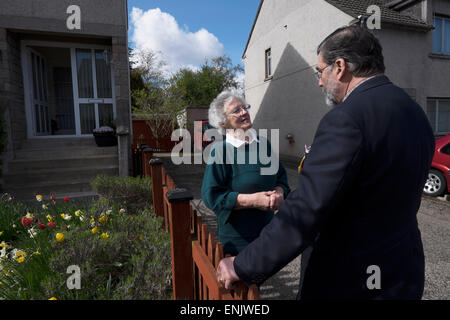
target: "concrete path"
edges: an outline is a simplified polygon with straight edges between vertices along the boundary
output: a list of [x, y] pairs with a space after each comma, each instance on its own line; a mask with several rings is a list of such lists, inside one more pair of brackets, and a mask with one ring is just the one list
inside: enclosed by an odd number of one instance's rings
[[[423, 197], [418, 216], [419, 224], [422, 234], [426, 259], [426, 281], [423, 299], [450, 299], [450, 236], [450, 202], [442, 199]], [[165, 167], [179, 188], [186, 188], [193, 194], [192, 204], [202, 216], [202, 220], [207, 223], [209, 231], [217, 232], [217, 219], [213, 212], [205, 207], [201, 199], [201, 186], [205, 164], [191, 164], [173, 165], [169, 153], [159, 153], [154, 156], [162, 159]], [[260, 289], [261, 299], [288, 300], [295, 299], [298, 291], [300, 264], [300, 255], [263, 284]], [[284, 163], [288, 176], [289, 185], [293, 191], [298, 185], [296, 164]]]

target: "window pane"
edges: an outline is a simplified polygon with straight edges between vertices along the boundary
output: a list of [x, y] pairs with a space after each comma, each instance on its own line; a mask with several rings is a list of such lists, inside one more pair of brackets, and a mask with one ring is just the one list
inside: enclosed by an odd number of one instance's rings
[[76, 49], [77, 64], [78, 84], [78, 90], [79, 98], [93, 98], [93, 91], [92, 68], [92, 55], [90, 50], [86, 50]]
[[95, 127], [95, 113], [94, 104], [80, 104], [80, 116], [81, 130], [81, 134], [90, 134]]
[[450, 132], [450, 101], [442, 100], [440, 100], [439, 103], [438, 125], [438, 132]]
[[432, 32], [432, 42], [433, 46], [432, 51], [434, 53], [440, 53], [442, 48], [441, 46], [442, 32], [442, 20], [439, 18], [434, 18], [434, 25], [435, 29]]
[[431, 126], [433, 130], [433, 132], [436, 132], [435, 124], [436, 110], [436, 101], [434, 100], [429, 100], [427, 103], [427, 115]]
[[38, 98], [37, 93], [37, 83], [36, 79], [37, 75], [35, 61], [35, 56], [32, 52], [31, 54], [32, 67], [33, 87], [33, 95], [35, 100], [39, 99]]
[[96, 72], [97, 88], [98, 98], [112, 98], [111, 81], [111, 69], [106, 56], [105, 51], [101, 50], [96, 50]]
[[113, 109], [113, 105], [111, 104], [98, 104], [99, 120], [100, 127], [101, 126], [111, 126], [114, 119]]
[[446, 19], [445, 18], [444, 37], [445, 37], [444, 42], [444, 53], [449, 54], [450, 54], [450, 20]]
[[53, 67], [53, 73], [54, 89], [55, 113], [57, 124], [57, 134], [75, 134], [75, 122], [74, 109], [73, 92], [71, 68], [69, 67]]

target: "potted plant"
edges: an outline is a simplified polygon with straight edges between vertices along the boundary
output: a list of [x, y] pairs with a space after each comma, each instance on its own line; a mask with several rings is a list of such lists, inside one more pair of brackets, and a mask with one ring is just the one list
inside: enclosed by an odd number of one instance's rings
[[115, 131], [112, 127], [108, 126], [104, 126], [95, 129], [94, 128], [93, 133], [97, 146], [102, 147], [106, 147], [113, 146], [117, 145], [117, 139]]

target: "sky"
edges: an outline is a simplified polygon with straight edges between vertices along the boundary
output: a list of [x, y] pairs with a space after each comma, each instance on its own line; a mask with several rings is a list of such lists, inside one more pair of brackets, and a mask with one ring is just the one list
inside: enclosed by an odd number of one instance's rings
[[162, 58], [167, 64], [168, 72], [175, 72], [181, 67], [197, 68], [206, 60], [225, 54], [231, 58], [234, 66], [242, 62], [242, 56], [250, 33], [260, 0], [128, 0], [129, 32], [129, 40], [131, 48], [146, 48], [160, 53]]

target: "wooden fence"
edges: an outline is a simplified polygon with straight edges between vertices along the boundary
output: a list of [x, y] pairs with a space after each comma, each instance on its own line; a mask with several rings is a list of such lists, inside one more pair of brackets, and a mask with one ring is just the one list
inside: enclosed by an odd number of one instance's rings
[[[149, 125], [146, 120], [138, 119], [132, 119], [133, 137], [133, 141], [132, 146], [133, 150], [137, 148], [144, 143], [149, 147], [156, 151], [171, 151], [177, 142], [175, 141], [171, 141], [171, 136], [172, 130], [169, 130], [167, 134], [163, 136], [159, 137], [155, 137]], [[163, 124], [160, 126], [164, 126]]]
[[216, 279], [216, 269], [219, 262], [223, 257], [222, 242], [216, 242], [214, 233], [208, 231], [207, 226], [191, 205], [192, 196], [187, 190], [178, 188], [172, 178], [166, 171], [160, 159], [153, 159], [151, 149], [147, 149], [143, 156], [143, 175], [152, 177], [152, 196], [155, 214], [164, 218], [164, 228], [171, 236], [172, 272], [173, 298], [177, 300], [181, 299], [198, 300], [259, 300], [259, 289], [255, 284], [247, 288], [243, 282], [239, 282], [234, 290], [226, 290]]

